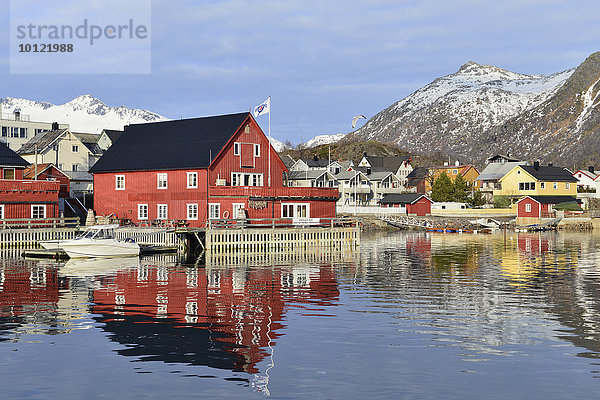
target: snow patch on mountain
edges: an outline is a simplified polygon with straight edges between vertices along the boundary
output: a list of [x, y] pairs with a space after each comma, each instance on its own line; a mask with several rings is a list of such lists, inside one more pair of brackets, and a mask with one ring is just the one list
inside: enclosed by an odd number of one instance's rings
[[305, 148], [310, 148], [322, 145], [335, 143], [342, 139], [346, 134], [342, 133], [331, 135], [319, 135], [307, 141], [304, 145]]
[[270, 143], [275, 150], [277, 152], [281, 152], [290, 148], [289, 147], [284, 143], [272, 137], [269, 138]]

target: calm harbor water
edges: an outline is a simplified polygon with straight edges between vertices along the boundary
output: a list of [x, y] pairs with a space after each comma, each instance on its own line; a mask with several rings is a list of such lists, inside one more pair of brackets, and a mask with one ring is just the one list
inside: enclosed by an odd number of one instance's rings
[[226, 265], [222, 260], [200, 265], [181, 264], [176, 256], [59, 262], [26, 259], [6, 253], [0, 261], [0, 386], [5, 399], [188, 398], [316, 398], [329, 399], [368, 398], [531, 399], [598, 398], [600, 370], [600, 236], [589, 234], [539, 233], [514, 233], [482, 236], [404, 232], [365, 234], [359, 253], [343, 252], [335, 255], [277, 256], [275, 261], [246, 254], [242, 265]]

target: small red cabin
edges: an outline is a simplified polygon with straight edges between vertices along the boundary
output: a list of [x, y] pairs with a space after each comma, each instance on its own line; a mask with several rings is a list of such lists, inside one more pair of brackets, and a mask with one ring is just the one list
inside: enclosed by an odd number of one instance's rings
[[578, 201], [575, 197], [569, 196], [526, 196], [518, 200], [517, 205], [517, 224], [522, 225], [539, 224], [542, 218], [555, 218], [556, 216], [552, 206], [563, 203], [578, 203]]
[[406, 215], [426, 216], [431, 214], [431, 205], [433, 201], [423, 194], [415, 193], [406, 193], [404, 194], [386, 194], [380, 201], [381, 206], [386, 207], [395, 207], [406, 208]]
[[[70, 189], [70, 177], [50, 163], [42, 163], [44, 164], [32, 165], [25, 169], [23, 177], [25, 179], [53, 181], [59, 182], [60, 187], [59, 194], [59, 198], [64, 198], [69, 197]], [[35, 175], [37, 170], [37, 176]]]
[[335, 218], [335, 203], [338, 197], [338, 189], [320, 188], [284, 187], [283, 177], [287, 169], [250, 113], [240, 113], [220, 116], [129, 125], [119, 139], [113, 144], [90, 170], [94, 175], [94, 207], [97, 215], [112, 215], [138, 223], [149, 220], [185, 220], [191, 226], [204, 226], [208, 219], [233, 219], [242, 216], [249, 218]]

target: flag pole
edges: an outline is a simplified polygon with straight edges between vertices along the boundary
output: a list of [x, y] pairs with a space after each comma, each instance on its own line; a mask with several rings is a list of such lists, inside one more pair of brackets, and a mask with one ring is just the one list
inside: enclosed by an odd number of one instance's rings
[[268, 156], [268, 186], [271, 187], [271, 135], [271, 107], [270, 102], [271, 96], [268, 97], [269, 110], [269, 114], [268, 112], [269, 117], [268, 128], [269, 139]]

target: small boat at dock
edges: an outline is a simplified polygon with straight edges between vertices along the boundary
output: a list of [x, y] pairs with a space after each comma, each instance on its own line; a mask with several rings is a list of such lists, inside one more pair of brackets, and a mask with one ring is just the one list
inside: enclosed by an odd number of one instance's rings
[[115, 232], [119, 225], [114, 224], [112, 225], [97, 225], [89, 227], [79, 236], [74, 239], [57, 241], [44, 241], [39, 243], [43, 248], [49, 250], [55, 250], [62, 249], [70, 258], [83, 257], [108, 257], [138, 255], [140, 254], [140, 246], [132, 239], [126, 239], [123, 241], [116, 239]]

